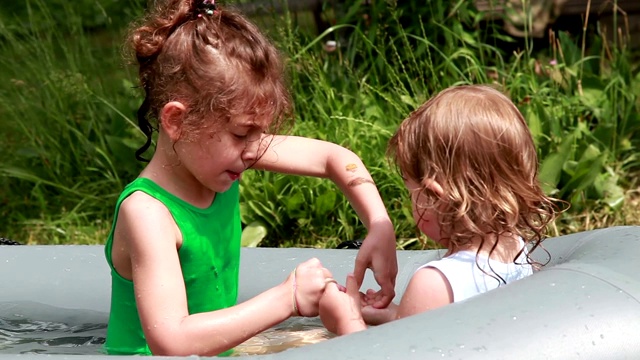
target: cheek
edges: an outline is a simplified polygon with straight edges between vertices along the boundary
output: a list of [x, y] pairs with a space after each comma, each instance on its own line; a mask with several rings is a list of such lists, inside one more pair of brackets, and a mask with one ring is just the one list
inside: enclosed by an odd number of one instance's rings
[[437, 217], [432, 211], [416, 208], [414, 205], [413, 212], [413, 216], [417, 226], [423, 234], [436, 241], [440, 240], [440, 233], [439, 226], [437, 221]]
[[429, 214], [423, 209], [418, 209], [414, 207], [413, 214], [414, 220], [416, 224], [422, 232], [425, 232], [425, 229], [427, 229], [431, 223]]

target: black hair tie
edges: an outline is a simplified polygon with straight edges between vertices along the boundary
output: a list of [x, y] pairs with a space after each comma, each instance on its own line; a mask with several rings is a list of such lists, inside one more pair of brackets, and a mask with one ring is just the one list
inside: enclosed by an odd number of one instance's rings
[[215, 14], [216, 12], [216, 7], [215, 0], [201, 0], [203, 1], [198, 1], [196, 7], [196, 11], [197, 17], [202, 17], [203, 14], [208, 15], [210, 16]]

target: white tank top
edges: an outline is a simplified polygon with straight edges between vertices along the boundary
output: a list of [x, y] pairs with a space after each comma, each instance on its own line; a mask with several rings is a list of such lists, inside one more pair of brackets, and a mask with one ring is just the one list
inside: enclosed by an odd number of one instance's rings
[[419, 267], [416, 271], [428, 267], [432, 267], [437, 269], [446, 277], [453, 291], [453, 302], [458, 302], [501, 286], [526, 277], [533, 273], [533, 267], [526, 263], [526, 249], [514, 263], [503, 263], [496, 260], [489, 261], [488, 257], [484, 255], [478, 255], [476, 265], [476, 253], [469, 251], [461, 251], [441, 259], [429, 262]]

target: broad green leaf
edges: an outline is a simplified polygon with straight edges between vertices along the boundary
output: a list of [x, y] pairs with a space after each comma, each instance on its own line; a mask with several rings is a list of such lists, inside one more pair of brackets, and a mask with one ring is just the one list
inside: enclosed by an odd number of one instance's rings
[[581, 192], [594, 184], [594, 182], [597, 177], [604, 170], [603, 164], [606, 157], [606, 153], [603, 153], [595, 159], [588, 158], [578, 163], [575, 173], [568, 183], [561, 189], [561, 194], [568, 194]]
[[299, 214], [301, 206], [305, 203], [305, 200], [303, 195], [299, 192], [292, 194], [287, 198], [285, 202], [286, 206], [287, 214], [292, 217], [297, 217], [297, 214]]
[[594, 186], [596, 189], [601, 200], [613, 209], [620, 209], [625, 199], [625, 194], [623, 189], [618, 184], [619, 177], [604, 173], [599, 175], [594, 182]]
[[251, 210], [260, 218], [270, 225], [274, 227], [282, 224], [282, 220], [278, 212], [273, 209], [268, 207], [267, 205], [274, 205], [271, 203], [265, 203], [261, 201], [247, 201], [246, 203]]
[[547, 193], [553, 192], [558, 186], [563, 169], [571, 157], [571, 150], [578, 132], [577, 128], [573, 133], [566, 137], [564, 141], [560, 145], [557, 151], [549, 154], [542, 161], [539, 173], [539, 178], [542, 188]]
[[592, 76], [590, 77], [584, 77], [582, 80], [582, 96], [580, 96], [580, 101], [592, 110], [600, 107], [606, 98], [604, 91], [604, 87], [600, 80]]
[[316, 198], [316, 200], [314, 203], [314, 213], [319, 216], [323, 216], [327, 214], [332, 211], [335, 206], [337, 196], [335, 191], [327, 191]]
[[543, 134], [541, 122], [537, 112], [533, 110], [533, 106], [526, 106], [525, 111], [524, 110], [526, 120], [536, 146], [538, 145], [539, 139]]
[[539, 179], [542, 187], [545, 193], [551, 193], [556, 189], [559, 182], [562, 170], [567, 158], [566, 154], [557, 153], [553, 153], [544, 158], [540, 167], [539, 175]]
[[262, 222], [254, 221], [245, 227], [242, 232], [241, 237], [241, 246], [246, 247], [257, 247], [260, 243], [267, 235], [267, 229]]

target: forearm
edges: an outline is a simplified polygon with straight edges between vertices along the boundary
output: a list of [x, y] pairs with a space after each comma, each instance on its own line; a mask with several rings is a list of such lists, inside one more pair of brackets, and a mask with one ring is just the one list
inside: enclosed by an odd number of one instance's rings
[[339, 145], [330, 142], [294, 136], [278, 136], [264, 135], [262, 141], [267, 149], [252, 167], [256, 169], [272, 171], [289, 174], [327, 178], [333, 181], [345, 195], [363, 223], [369, 230], [379, 224], [381, 229], [385, 227], [389, 229], [389, 233], [393, 234], [393, 227], [374, 181], [360, 158], [353, 152]]
[[335, 148], [327, 159], [326, 166], [326, 171], [327, 177], [335, 183], [345, 195], [363, 223], [370, 231], [373, 226], [385, 226], [389, 227], [390, 232], [393, 233], [393, 227], [384, 204], [373, 179], [371, 175], [362, 161], [356, 154], [345, 148], [335, 145]]
[[247, 301], [232, 307], [215, 311], [190, 315], [175, 324], [174, 331], [164, 332], [163, 339], [158, 339], [156, 347], [152, 346], [152, 340], [148, 339], [154, 355], [172, 355], [182, 356], [194, 354], [213, 356], [232, 348], [245, 341], [249, 338], [289, 318], [292, 314], [292, 289], [287, 283], [283, 283]]

